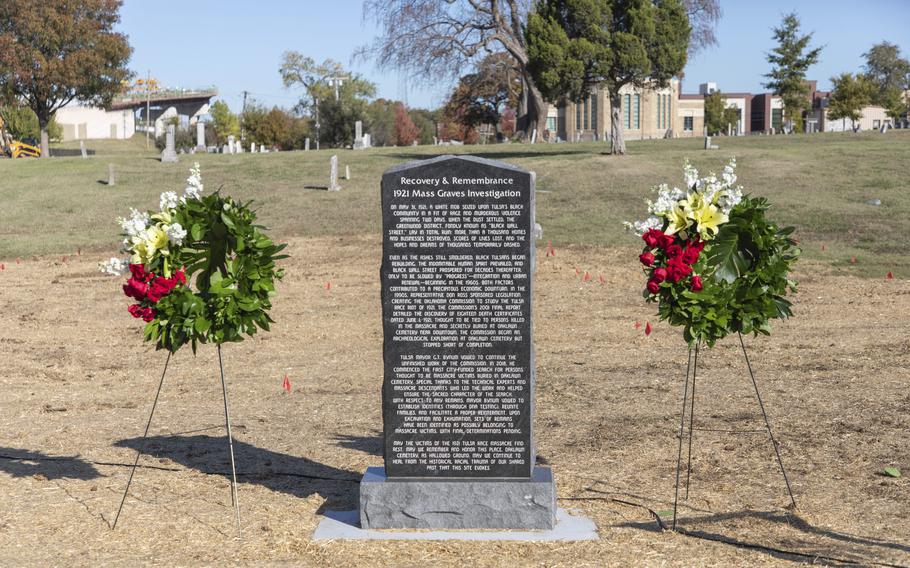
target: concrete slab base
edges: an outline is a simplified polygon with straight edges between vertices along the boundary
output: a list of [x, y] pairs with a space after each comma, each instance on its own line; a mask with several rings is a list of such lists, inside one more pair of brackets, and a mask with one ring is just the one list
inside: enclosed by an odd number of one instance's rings
[[567, 542], [599, 540], [596, 527], [593, 521], [575, 511], [570, 512], [561, 508], [557, 510], [555, 527], [549, 530], [483, 530], [460, 531], [450, 530], [367, 530], [360, 527], [358, 511], [327, 511], [313, 534], [313, 540], [380, 540], [489, 541]]
[[548, 530], [554, 528], [556, 519], [556, 487], [551, 470], [547, 467], [535, 467], [530, 478], [518, 479], [481, 479], [475, 478], [461, 479], [387, 478], [383, 467], [370, 467], [366, 472], [360, 484], [360, 526], [366, 529], [416, 529], [449, 530], [501, 529], [510, 530]]

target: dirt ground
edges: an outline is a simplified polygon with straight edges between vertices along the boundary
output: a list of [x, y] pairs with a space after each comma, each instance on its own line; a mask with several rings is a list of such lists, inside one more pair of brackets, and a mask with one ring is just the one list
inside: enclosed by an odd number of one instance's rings
[[[538, 372], [536, 434], [541, 459], [555, 469], [561, 507], [579, 510], [596, 521], [601, 540], [581, 543], [312, 542], [321, 511], [355, 508], [358, 478], [368, 465], [380, 465], [381, 336], [378, 238], [293, 239], [273, 315], [278, 322], [272, 332], [224, 349], [238, 462], [244, 540], [235, 542], [220, 384], [214, 347], [204, 346], [195, 359], [187, 348], [172, 359], [144, 456], [116, 531], [110, 530], [166, 357], [141, 341], [141, 326], [128, 315], [118, 280], [96, 272], [96, 255], [5, 260], [0, 283], [0, 566], [18, 565], [590, 566], [731, 566], [784, 565], [796, 562], [910, 565], [910, 388], [910, 281], [863, 280], [834, 274], [821, 265], [801, 263], [795, 320], [778, 324], [773, 337], [746, 340], [799, 505], [795, 515], [784, 508], [789, 502], [736, 340], [727, 339], [700, 357], [691, 491], [680, 511], [684, 534], [660, 530], [651, 512], [672, 509], [678, 424], [687, 351], [677, 330], [659, 323], [640, 297], [641, 280], [633, 249], [556, 248], [556, 258], [539, 257], [534, 308]], [[902, 479], [879, 474], [887, 465], [903, 469]], [[655, 325], [649, 338], [633, 323]], [[290, 395], [281, 389], [286, 372], [293, 387]]]

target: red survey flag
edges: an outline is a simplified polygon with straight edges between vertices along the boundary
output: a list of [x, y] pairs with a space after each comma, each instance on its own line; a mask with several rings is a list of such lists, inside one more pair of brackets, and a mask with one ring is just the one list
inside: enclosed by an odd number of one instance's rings
[[603, 274], [599, 275], [599, 281], [603, 286], [605, 283], [605, 279], [603, 275], [601, 275]]
[[331, 288], [331, 282], [327, 281], [325, 284], [325, 288], [326, 290], [330, 290]]
[[894, 277], [892, 272], [890, 271], [889, 271], [886, 276], [886, 279], [889, 280], [893, 280]]
[[586, 282], [590, 281], [591, 277], [588, 271], [586, 271], [584, 272], [583, 281]]
[[636, 330], [641, 328], [641, 322], [639, 321], [635, 321], [634, 323], [634, 327]]
[[0, 264], [0, 270], [5, 270], [5, 264]]
[[581, 273], [580, 269], [577, 267], [575, 267], [576, 276], [580, 275]]
[[645, 328], [645, 333], [646, 337], [650, 335], [652, 331], [652, 328], [650, 322], [647, 322]]
[[288, 374], [285, 374], [283, 381], [282, 388], [289, 393], [291, 392], [291, 385], [289, 379]]
[[821, 250], [826, 252], [827, 248], [826, 244], [822, 244], [821, 246]]
[[857, 260], [855, 256], [850, 258], [852, 259], [850, 260], [851, 264], [856, 264], [857, 262]]

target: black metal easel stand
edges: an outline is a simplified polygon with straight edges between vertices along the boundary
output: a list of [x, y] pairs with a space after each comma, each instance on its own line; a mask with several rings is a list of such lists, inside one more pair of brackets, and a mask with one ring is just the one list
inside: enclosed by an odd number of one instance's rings
[[[230, 419], [227, 391], [220, 343], [217, 349], [224, 405], [225, 425], [228, 441], [232, 474], [231, 485], [231, 491], [232, 505], [235, 511], [238, 539], [241, 538], [241, 523], [239, 503], [237, 495], [237, 479]], [[119, 507], [111, 528], [115, 529], [127, 497], [140, 456], [144, 453], [146, 441], [162, 388], [172, 354], [169, 351], [164, 367], [144, 433], [140, 442]]]
[[[697, 368], [700, 342], [697, 342], [694, 348], [690, 348], [689, 352], [678, 438], [678, 455], [676, 473], [672, 528], [676, 530], [682, 462], [683, 445], [685, 437], [685, 420], [688, 406], [689, 419], [688, 438], [688, 452], [685, 485], [685, 495], [684, 499], [688, 499], [690, 481], [695, 408], [695, 392]], [[782, 461], [777, 441], [774, 436], [766, 410], [762, 400], [741, 333], [738, 333], [739, 340], [753, 386], [758, 404], [763, 416], [768, 435], [775, 452], [776, 458], [786, 485], [793, 508], [797, 507], [788, 476]], [[690, 375], [691, 377], [691, 396], [690, 393]]]

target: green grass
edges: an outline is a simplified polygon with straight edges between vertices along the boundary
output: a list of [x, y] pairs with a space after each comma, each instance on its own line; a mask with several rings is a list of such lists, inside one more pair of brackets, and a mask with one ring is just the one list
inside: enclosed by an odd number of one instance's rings
[[[556, 244], [635, 245], [634, 239], [621, 228], [622, 221], [642, 218], [649, 187], [661, 182], [681, 183], [681, 164], [687, 156], [701, 171], [720, 170], [732, 154], [737, 157], [739, 179], [749, 193], [767, 196], [774, 204], [771, 214], [778, 223], [795, 225], [806, 257], [821, 259], [842, 270], [878, 278], [891, 269], [897, 276], [910, 277], [907, 249], [910, 244], [910, 130], [886, 133], [827, 134], [719, 139], [720, 151], [702, 151], [702, 138], [629, 142], [627, 157], [608, 157], [603, 143], [544, 145], [504, 145], [461, 147], [418, 147], [261, 154], [181, 156], [180, 164], [162, 164], [140, 136], [128, 142], [94, 141], [87, 145], [98, 153], [86, 161], [78, 157], [47, 160], [0, 160], [0, 258], [45, 254], [66, 254], [77, 250], [113, 250], [119, 238], [116, 217], [125, 215], [130, 207], [155, 208], [161, 191], [180, 191], [193, 160], [201, 162], [207, 192], [222, 187], [237, 198], [257, 200], [261, 218], [278, 236], [376, 234], [380, 232], [379, 180], [383, 171], [392, 165], [445, 152], [469, 153], [506, 161], [538, 172], [538, 217], [547, 238]], [[327, 185], [330, 154], [338, 153], [342, 171], [349, 164], [353, 180], [342, 182], [344, 189], [336, 194], [306, 187]], [[118, 185], [109, 188], [105, 183], [108, 163], [115, 165]], [[867, 199], [880, 198], [882, 206], [866, 205]]]

